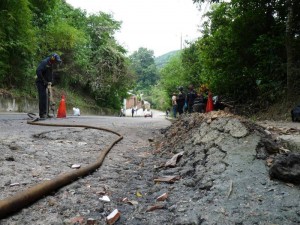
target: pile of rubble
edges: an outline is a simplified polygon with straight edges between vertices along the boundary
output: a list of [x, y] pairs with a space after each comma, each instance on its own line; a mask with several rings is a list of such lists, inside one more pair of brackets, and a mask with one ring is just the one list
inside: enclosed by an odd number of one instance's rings
[[[270, 127], [264, 128], [241, 117], [222, 111], [213, 111], [213, 112], [202, 114], [197, 113], [184, 115], [177, 120], [169, 127], [163, 130], [161, 134], [165, 135], [159, 139], [156, 151], [156, 153], [168, 154], [171, 152], [177, 155], [182, 155], [184, 147], [192, 144], [196, 146], [206, 144], [207, 146], [206, 153], [212, 145], [218, 146], [218, 143], [230, 136], [237, 139], [245, 137], [251, 133], [255, 133], [261, 138], [256, 147], [256, 158], [266, 160], [266, 164], [271, 167], [270, 174], [271, 178], [276, 178], [293, 183], [300, 183], [299, 179], [300, 171], [298, 167], [300, 163], [299, 158], [299, 154], [291, 152], [287, 147], [287, 143], [278, 138], [278, 134], [291, 134], [300, 133], [300, 130], [293, 128], [282, 128]], [[278, 167], [286, 166], [283, 168], [278, 168]], [[281, 172], [285, 174], [277, 174]], [[224, 136], [223, 134], [229, 134]]]
[[[203, 114], [193, 114], [183, 115], [170, 126], [162, 131], [162, 135], [156, 141], [154, 153], [157, 161], [155, 176], [169, 183], [177, 182], [168, 193], [169, 210], [175, 213], [175, 224], [181, 225], [186, 224], [258, 224], [262, 221], [271, 221], [276, 224], [282, 224], [282, 220], [276, 214], [279, 206], [286, 202], [295, 206], [295, 215], [284, 223], [293, 225], [295, 221], [300, 222], [299, 206], [292, 197], [293, 193], [299, 195], [299, 188], [294, 184], [299, 184], [300, 172], [300, 155], [287, 150], [282, 142], [275, 138], [272, 132], [243, 118], [221, 111]], [[281, 197], [279, 201], [274, 200], [274, 195], [281, 195], [279, 191], [290, 194], [285, 198]], [[295, 188], [288, 191], [286, 186]], [[270, 190], [278, 193], [270, 195]], [[287, 182], [282, 184], [278, 179]]]

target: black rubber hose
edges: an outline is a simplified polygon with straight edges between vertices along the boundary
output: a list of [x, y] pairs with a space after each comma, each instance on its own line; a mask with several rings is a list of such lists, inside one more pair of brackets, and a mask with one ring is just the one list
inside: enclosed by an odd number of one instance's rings
[[25, 207], [30, 205], [36, 201], [46, 196], [64, 186], [71, 183], [81, 177], [83, 177], [91, 173], [100, 167], [107, 154], [113, 146], [123, 138], [123, 136], [116, 132], [109, 129], [99, 127], [84, 125], [61, 124], [47, 123], [33, 122], [29, 121], [26, 123], [33, 125], [49, 126], [70, 127], [78, 127], [94, 129], [106, 131], [118, 135], [118, 138], [111, 143], [110, 145], [103, 149], [95, 162], [79, 169], [71, 172], [63, 173], [51, 180], [40, 183], [30, 188], [5, 199], [0, 200], [0, 219], [8, 217], [9, 215], [18, 211]]

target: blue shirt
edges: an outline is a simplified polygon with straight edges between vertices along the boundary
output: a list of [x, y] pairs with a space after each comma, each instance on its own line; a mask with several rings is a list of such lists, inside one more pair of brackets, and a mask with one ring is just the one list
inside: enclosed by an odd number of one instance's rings
[[52, 71], [53, 67], [50, 61], [50, 57], [48, 57], [43, 60], [42, 60], [38, 66], [36, 71], [37, 77], [37, 81], [40, 81], [48, 83], [49, 82], [53, 82]]

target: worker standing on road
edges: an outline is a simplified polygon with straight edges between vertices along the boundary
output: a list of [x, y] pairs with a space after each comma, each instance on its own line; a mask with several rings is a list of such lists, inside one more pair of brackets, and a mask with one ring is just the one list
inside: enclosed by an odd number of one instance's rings
[[39, 100], [39, 114], [40, 118], [44, 119], [46, 118], [50, 118], [50, 116], [46, 114], [47, 110], [47, 96], [46, 89], [47, 91], [47, 86], [50, 82], [50, 86], [52, 84], [53, 80], [53, 75], [52, 73], [53, 69], [53, 65], [57, 63], [61, 63], [62, 61], [59, 55], [55, 53], [41, 61], [37, 68], [36, 73], [37, 77], [36, 81], [36, 85], [38, 90]]
[[132, 106], [131, 112], [132, 110], [132, 117], [134, 117], [134, 112], [135, 110]]
[[177, 96], [176, 103], [177, 101], [177, 110], [179, 114], [179, 115], [183, 114], [184, 110], [184, 106], [186, 97], [185, 93], [183, 92], [183, 88], [181, 85], [179, 88], [179, 92]]
[[171, 99], [172, 101], [172, 107], [173, 113], [173, 117], [176, 118], [177, 112], [177, 100], [176, 102], [177, 98], [176, 93], [174, 92]]
[[187, 100], [188, 112], [191, 113], [193, 112], [193, 109], [194, 101], [197, 96], [197, 94], [195, 90], [194, 89], [193, 85], [191, 85], [193, 84], [189, 85], [188, 90], [189, 88], [186, 99]]

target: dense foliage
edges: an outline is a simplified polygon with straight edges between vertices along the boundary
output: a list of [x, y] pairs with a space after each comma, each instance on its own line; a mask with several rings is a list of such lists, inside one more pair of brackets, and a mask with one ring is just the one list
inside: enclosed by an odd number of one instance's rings
[[122, 98], [127, 96], [127, 90], [132, 87], [133, 76], [129, 69], [129, 60], [126, 56], [126, 50], [118, 44], [114, 37], [115, 32], [119, 30], [121, 26], [120, 22], [114, 20], [111, 15], [100, 12], [92, 15], [87, 15], [86, 12], [79, 9], [75, 9], [62, 0], [54, 0], [50, 1], [42, 0], [2, 0], [0, 4], [0, 88], [22, 89], [23, 94], [36, 95], [35, 84], [35, 70], [39, 62], [45, 57], [54, 52], [60, 54], [63, 61], [62, 65], [55, 73], [60, 81], [59, 84], [64, 88], [83, 92], [94, 97], [97, 101], [99, 106], [114, 108], [119, 108], [122, 102]]
[[136, 95], [140, 96], [142, 94], [144, 100], [151, 101], [155, 106], [155, 101], [152, 101], [152, 89], [156, 84], [159, 78], [158, 70], [157, 70], [154, 58], [154, 52], [145, 48], [142, 47], [129, 56], [130, 60], [131, 68], [134, 72], [137, 78], [134, 90], [133, 91]]
[[[181, 55], [170, 61], [168, 65], [161, 71], [160, 87], [170, 93], [177, 90], [179, 85], [187, 86], [187, 82], [193, 84], [197, 88], [206, 83], [214, 94], [221, 95], [228, 99], [233, 100], [237, 103], [253, 103], [252, 107], [261, 108], [286, 97], [288, 101], [295, 103], [300, 100], [299, 78], [300, 74], [300, 5], [297, 1], [269, 0], [231, 0], [212, 5], [211, 9], [206, 15], [207, 19], [202, 28], [202, 36], [196, 41], [190, 44], [188, 48], [184, 49]], [[195, 3], [202, 4], [205, 0], [194, 0]]]

